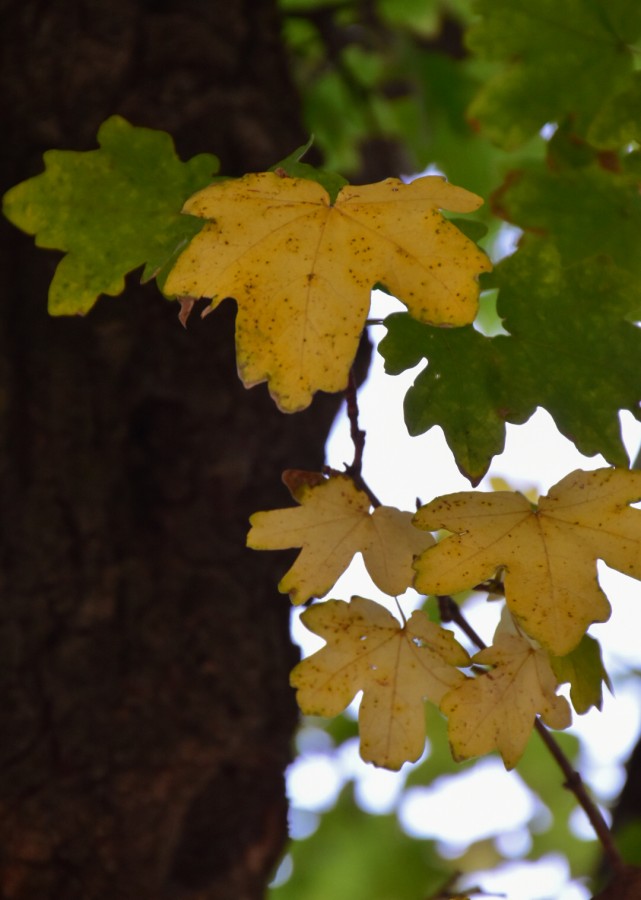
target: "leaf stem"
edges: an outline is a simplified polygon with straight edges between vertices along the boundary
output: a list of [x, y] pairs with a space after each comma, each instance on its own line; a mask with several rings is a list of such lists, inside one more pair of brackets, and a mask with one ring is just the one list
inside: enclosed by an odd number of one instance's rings
[[[576, 771], [558, 743], [539, 717], [536, 717], [534, 726], [565, 777], [564, 787], [573, 793], [578, 803], [585, 812], [596, 835], [602, 846], [607, 861], [614, 873], [622, 873], [625, 869], [625, 863], [613, 840], [612, 834], [598, 807], [587, 791], [580, 774]], [[451, 622], [457, 625], [479, 649], [485, 649], [487, 645], [465, 618], [458, 605], [450, 595], [439, 595], [437, 598], [442, 622]]]

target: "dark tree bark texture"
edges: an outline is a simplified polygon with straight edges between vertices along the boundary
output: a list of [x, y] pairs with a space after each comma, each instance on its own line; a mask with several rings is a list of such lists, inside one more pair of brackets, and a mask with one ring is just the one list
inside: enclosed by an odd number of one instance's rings
[[[263, 386], [246, 393], [235, 374], [232, 301], [204, 321], [193, 315], [185, 332], [178, 324], [176, 307], [133, 279], [121, 298], [103, 298], [86, 318], [52, 319], [46, 313], [47, 284], [58, 259], [3, 222], [0, 336], [1, 491], [0, 496], [0, 896], [8, 899], [254, 900], [260, 897], [287, 835], [283, 777], [297, 717], [287, 675], [296, 657], [288, 636], [289, 603], [275, 588], [285, 560], [244, 549], [249, 513], [289, 503], [278, 476], [284, 467], [318, 467], [337, 398], [318, 398], [309, 413], [287, 418], [278, 413]], [[49, 148], [92, 149], [100, 122], [117, 112], [133, 123], [171, 131], [183, 159], [204, 150], [218, 154], [226, 175], [268, 167], [306, 139], [283, 54], [274, 3], [245, 0], [96, 0], [89, 2], [6, 0], [2, 4], [2, 189], [42, 170], [41, 153]]]

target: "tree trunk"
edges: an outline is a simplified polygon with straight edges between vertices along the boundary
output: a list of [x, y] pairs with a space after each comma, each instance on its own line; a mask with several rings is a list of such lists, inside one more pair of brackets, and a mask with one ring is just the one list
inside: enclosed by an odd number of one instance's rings
[[[0, 313], [1, 504], [0, 711], [0, 891], [2, 898], [59, 900], [196, 898], [243, 900], [259, 899], [287, 835], [283, 777], [297, 717], [287, 675], [296, 657], [288, 636], [289, 603], [275, 589], [284, 559], [244, 549], [249, 513], [289, 503], [278, 477], [283, 467], [319, 467], [336, 398], [317, 398], [310, 412], [292, 417], [279, 415], [263, 386], [246, 393], [235, 375], [232, 301], [202, 322], [193, 315], [185, 332], [178, 324], [175, 305], [132, 280], [123, 298], [103, 298], [87, 318], [53, 319], [46, 314], [46, 289], [58, 256], [34, 249], [33, 241], [3, 223], [2, 262], [4, 301]], [[148, 0], [44, 3], [37, 0], [4, 0], [2, 97], [7, 105], [2, 155], [3, 190], [42, 169], [41, 153], [48, 148], [91, 149], [100, 123], [111, 114], [174, 133], [182, 158], [204, 150], [219, 154], [225, 175], [268, 167], [305, 140], [279, 39], [279, 26], [273, 2]]]

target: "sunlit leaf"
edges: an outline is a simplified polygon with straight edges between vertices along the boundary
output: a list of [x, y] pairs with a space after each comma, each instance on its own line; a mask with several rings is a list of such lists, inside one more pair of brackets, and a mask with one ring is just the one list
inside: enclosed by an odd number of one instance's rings
[[478, 292], [477, 275], [491, 267], [485, 255], [438, 211], [440, 207], [466, 213], [479, 207], [481, 199], [434, 176], [418, 179], [408, 185], [396, 179], [359, 187], [343, 187], [332, 206], [325, 188], [314, 181], [262, 173], [211, 186], [189, 199], [184, 211], [209, 221], [180, 257], [165, 284], [170, 294], [212, 298], [212, 308], [229, 295], [239, 302], [236, 331], [238, 370], [247, 388], [268, 380], [270, 391], [283, 411], [292, 412], [308, 406], [316, 390], [334, 392], [345, 388], [369, 307], [371, 288], [379, 282], [404, 302], [414, 317], [437, 325], [460, 325], [470, 322], [476, 313]]
[[498, 567], [504, 567], [504, 586], [507, 605], [526, 633], [559, 657], [572, 652], [591, 623], [607, 621], [611, 608], [597, 581], [596, 559], [630, 576], [641, 579], [641, 512], [628, 505], [641, 499], [641, 472], [618, 469], [600, 469], [589, 472], [575, 471], [558, 482], [535, 508], [518, 492], [463, 492], [439, 498], [420, 509], [414, 522], [431, 531], [443, 528], [454, 533], [423, 553], [416, 562], [416, 589], [429, 594], [451, 594], [474, 586], [493, 576]]
[[490, 670], [467, 679], [444, 697], [439, 706], [448, 718], [448, 733], [453, 754], [457, 760], [486, 754], [495, 748], [499, 751], [507, 769], [513, 768], [521, 758], [533, 729], [537, 714], [553, 728], [565, 728], [571, 723], [571, 713], [567, 699], [556, 695], [557, 683], [546, 653], [536, 648], [525, 638], [514, 634], [498, 633], [493, 645], [477, 653], [473, 658], [474, 664], [491, 666]]
[[297, 700], [304, 714], [332, 717], [343, 711], [359, 691], [364, 691], [359, 713], [360, 751], [364, 760], [395, 770], [400, 769], [404, 762], [418, 759], [425, 746], [424, 699], [438, 703], [447, 691], [465, 679], [457, 667], [468, 665], [469, 657], [450, 632], [430, 622], [422, 611], [415, 611], [403, 626], [381, 605], [362, 597], [354, 597], [351, 602], [332, 600], [311, 606], [300, 617], [307, 628], [325, 640], [327, 645], [298, 664], [291, 673], [291, 685], [297, 689]]
[[551, 657], [550, 661], [556, 677], [559, 683], [570, 682], [570, 695], [574, 709], [580, 714], [587, 712], [590, 708], [594, 707], [601, 710], [603, 700], [603, 684], [612, 689], [608, 675], [603, 664], [600, 645], [597, 640], [586, 634], [578, 645], [567, 656], [557, 657]]
[[350, 564], [355, 554], [361, 552], [367, 569], [377, 587], [391, 595], [402, 594], [414, 581], [413, 559], [423, 550], [434, 543], [432, 536], [412, 526], [412, 513], [381, 505], [370, 512], [371, 500], [347, 476], [339, 475], [326, 479], [318, 476], [310, 482], [303, 480], [291, 492], [301, 506], [255, 513], [251, 517], [247, 545], [253, 549], [272, 550], [301, 547], [302, 551], [295, 563], [279, 583], [279, 591], [289, 593], [293, 603], [298, 604], [327, 593]]

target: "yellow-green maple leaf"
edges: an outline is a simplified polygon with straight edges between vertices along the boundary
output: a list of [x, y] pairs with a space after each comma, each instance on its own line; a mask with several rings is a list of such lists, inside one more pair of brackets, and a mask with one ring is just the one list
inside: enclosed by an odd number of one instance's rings
[[359, 712], [360, 750], [362, 759], [396, 771], [407, 761], [416, 761], [423, 751], [425, 742], [425, 715], [423, 702], [426, 698], [438, 704], [446, 692], [462, 682], [465, 676], [455, 667], [469, 665], [468, 653], [456, 642], [452, 633], [431, 622], [422, 611], [415, 611], [403, 627], [383, 606], [365, 598], [354, 597], [350, 603], [340, 600], [332, 600], [313, 605], [300, 616], [308, 629], [326, 640], [326, 645], [292, 669], [290, 682], [297, 690], [297, 702], [305, 714], [333, 717], [345, 709], [359, 691], [364, 690]]
[[412, 585], [415, 575], [412, 565], [414, 558], [434, 542], [433, 536], [412, 526], [412, 513], [381, 505], [370, 513], [371, 501], [346, 475], [338, 475], [325, 479], [313, 472], [311, 479], [301, 479], [298, 472], [298, 482], [291, 492], [301, 506], [255, 513], [251, 517], [247, 543], [252, 549], [273, 550], [301, 547], [302, 551], [294, 564], [279, 583], [279, 591], [290, 594], [293, 604], [302, 604], [312, 597], [322, 596], [330, 590], [358, 551], [362, 553], [366, 568], [378, 588], [391, 595], [401, 594]]
[[558, 685], [546, 652], [536, 648], [523, 636], [498, 631], [494, 645], [477, 653], [472, 660], [475, 664], [492, 666], [491, 670], [466, 680], [443, 697], [440, 708], [448, 718], [448, 733], [453, 756], [457, 761], [486, 754], [495, 749], [499, 751], [508, 770], [515, 766], [523, 753], [533, 728], [537, 713], [552, 728], [559, 729], [567, 727], [571, 721], [571, 711], [566, 698], [555, 695]]
[[332, 205], [327, 191], [315, 181], [262, 173], [211, 185], [191, 197], [182, 211], [210, 220], [177, 261], [164, 286], [167, 294], [212, 298], [212, 308], [229, 295], [237, 300], [236, 342], [239, 374], [247, 388], [267, 380], [271, 394], [283, 411], [292, 412], [308, 407], [314, 392], [344, 390], [369, 308], [371, 288], [378, 282], [403, 301], [416, 319], [436, 325], [464, 325], [475, 319], [478, 293], [477, 276], [491, 267], [487, 257], [438, 211], [442, 208], [458, 212], [471, 212], [483, 202], [478, 197], [433, 175], [406, 184], [394, 178], [375, 184], [342, 188]]
[[499, 566], [505, 568], [504, 583], [507, 605], [525, 632], [558, 656], [565, 656], [578, 644], [590, 623], [607, 621], [611, 608], [597, 581], [596, 559], [626, 574], [641, 579], [641, 512], [627, 506], [641, 499], [641, 472], [608, 467], [590, 472], [576, 471], [563, 478], [534, 508], [520, 492], [463, 492], [439, 498], [420, 509], [414, 520], [417, 525], [430, 530], [445, 529], [455, 533], [427, 551], [416, 561], [416, 588], [424, 593], [449, 594], [468, 589], [491, 577]]

